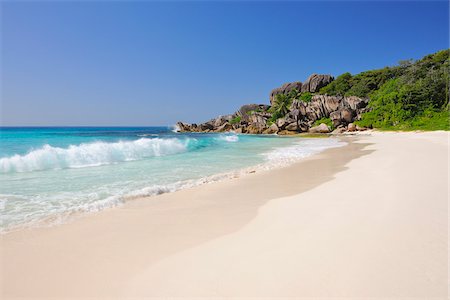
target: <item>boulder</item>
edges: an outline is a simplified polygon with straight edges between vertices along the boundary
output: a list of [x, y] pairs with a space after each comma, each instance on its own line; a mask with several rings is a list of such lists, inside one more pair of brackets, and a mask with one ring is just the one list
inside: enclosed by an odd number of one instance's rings
[[349, 123], [347, 127], [347, 130], [350, 132], [352, 132], [356, 131], [356, 125], [353, 123]]
[[345, 127], [338, 127], [340, 128], [336, 128], [332, 133], [333, 134], [341, 134], [346, 131]]
[[364, 98], [360, 98], [356, 96], [345, 96], [343, 100], [343, 104], [348, 107], [349, 107], [353, 110], [361, 109], [362, 108], [366, 107], [368, 103], [368, 99]]
[[233, 117], [233, 115], [226, 115], [224, 116], [220, 116], [215, 119], [214, 118], [211, 122], [215, 128], [219, 127], [225, 123], [230, 121]]
[[176, 125], [176, 131], [179, 132], [184, 132], [191, 131], [191, 125], [187, 123], [179, 122], [177, 122]]
[[340, 112], [341, 116], [341, 120], [345, 122], [346, 123], [351, 123], [353, 120], [355, 113], [355, 112], [348, 108], [343, 108]]
[[276, 126], [280, 129], [284, 129], [285, 127], [288, 123], [287, 124], [286, 119], [282, 118], [278, 119], [276, 122]]
[[273, 134], [278, 132], [279, 130], [276, 124], [274, 123], [270, 125], [269, 128], [268, 128], [263, 132], [266, 134]]
[[258, 123], [252, 123], [247, 127], [246, 132], [250, 134], [259, 134], [263, 133], [266, 128], [267, 127], [262, 124]]
[[320, 125], [310, 128], [309, 131], [311, 133], [329, 133], [330, 131], [330, 129], [326, 124], [322, 123]]
[[297, 123], [295, 122], [288, 124], [285, 128], [285, 130], [292, 131], [299, 131], [299, 127]]
[[349, 108], [345, 107], [337, 111], [332, 112], [329, 116], [335, 127], [337, 127], [340, 125], [346, 125], [354, 121], [356, 113], [355, 111]]
[[197, 127], [199, 127], [201, 132], [202, 131], [208, 132], [214, 129], [214, 126], [212, 124], [208, 123], [202, 123], [204, 124], [201, 124]]
[[234, 114], [241, 117], [241, 120], [248, 121], [249, 119], [250, 113], [253, 111], [267, 112], [270, 106], [262, 104], [248, 104], [240, 107], [238, 111]]
[[327, 85], [333, 81], [335, 79], [330, 75], [325, 75], [313, 74], [309, 76], [309, 77], [303, 84], [301, 90], [301, 92], [313, 92], [311, 93], [317, 92], [323, 87]]
[[364, 131], [369, 129], [365, 127], [359, 127], [361, 126], [356, 125], [356, 130], [359, 131]]
[[287, 94], [294, 89], [298, 90], [296, 91], [301, 91], [302, 87], [302, 83], [300, 82], [293, 82], [289, 83], [286, 83], [284, 84], [280, 87], [276, 88], [271, 91], [269, 96], [271, 105], [272, 105], [274, 100], [275, 100], [277, 94]]
[[216, 132], [222, 132], [229, 131], [233, 129], [232, 125], [227, 122], [228, 123], [225, 123], [215, 129]]
[[281, 135], [294, 135], [298, 133], [294, 131], [292, 131], [286, 130], [282, 130], [280, 131], [276, 134]]
[[267, 122], [268, 117], [270, 117], [270, 113], [268, 116], [266, 113], [262, 113], [256, 112], [248, 116], [249, 123], [257, 123], [266, 124]]
[[243, 127], [240, 127], [234, 130], [234, 132], [238, 134], [244, 133], [244, 131]]

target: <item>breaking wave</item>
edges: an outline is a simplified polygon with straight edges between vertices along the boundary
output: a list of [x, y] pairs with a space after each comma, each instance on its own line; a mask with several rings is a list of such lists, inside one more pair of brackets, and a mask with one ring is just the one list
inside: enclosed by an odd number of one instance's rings
[[72, 145], [67, 148], [54, 147], [47, 144], [39, 149], [33, 150], [24, 155], [16, 155], [9, 157], [0, 158], [0, 173], [24, 172], [28, 172], [55, 169], [91, 167], [129, 161], [133, 161], [151, 157], [168, 155], [180, 153], [188, 151], [190, 139], [181, 140], [181, 139], [142, 138], [134, 141], [122, 141], [110, 143], [102, 142], [98, 142], [76, 145]]

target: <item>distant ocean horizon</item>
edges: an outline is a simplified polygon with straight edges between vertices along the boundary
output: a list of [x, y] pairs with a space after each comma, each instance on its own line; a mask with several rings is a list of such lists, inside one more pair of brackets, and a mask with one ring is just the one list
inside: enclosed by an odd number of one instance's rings
[[72, 215], [97, 211], [122, 204], [129, 198], [156, 195], [219, 180], [248, 172], [249, 168], [264, 169], [282, 166], [332, 147], [337, 147], [345, 144], [334, 138], [296, 138], [271, 135], [244, 135], [232, 133], [176, 133], [173, 126], [153, 126], [145, 127], [123, 126], [32, 126], [1, 126], [0, 131], [0, 208], [2, 212], [1, 233], [23, 227], [49, 225], [65, 222]]

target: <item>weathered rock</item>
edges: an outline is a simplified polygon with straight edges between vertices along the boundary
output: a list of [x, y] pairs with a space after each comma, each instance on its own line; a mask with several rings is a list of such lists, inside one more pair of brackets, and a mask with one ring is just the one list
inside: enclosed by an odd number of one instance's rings
[[268, 105], [258, 104], [248, 104], [240, 107], [238, 111], [235, 113], [236, 115], [241, 117], [241, 120], [248, 121], [251, 114], [249, 113], [258, 111], [262, 112], [266, 112], [269, 108], [269, 106]]
[[270, 125], [269, 128], [268, 128], [263, 132], [266, 134], [273, 134], [278, 132], [279, 130], [276, 124], [274, 123]]
[[281, 131], [280, 131], [276, 134], [281, 135], [294, 135], [298, 133], [295, 131], [283, 130]]
[[310, 128], [309, 131], [311, 133], [329, 133], [330, 131], [330, 129], [326, 124], [322, 123], [320, 125]]
[[348, 123], [352, 122], [355, 114], [351, 109], [347, 108], [344, 108], [340, 111], [341, 115], [341, 120], [342, 120], [347, 123]]
[[276, 125], [279, 129], [283, 130], [288, 123], [287, 124], [286, 120], [287, 119], [281, 118], [276, 121]]
[[337, 111], [332, 112], [329, 117], [333, 123], [334, 126], [336, 127], [342, 124], [342, 125], [346, 125], [354, 120], [355, 115], [356, 115], [355, 111], [354, 111], [349, 108], [345, 107]]
[[241, 127], [240, 127], [236, 129], [235, 128], [234, 132], [240, 134], [240, 133], [244, 133], [244, 129]]
[[267, 123], [267, 119], [270, 117], [270, 113], [268, 116], [266, 113], [260, 113], [256, 112], [248, 116], [248, 118], [250, 123], [258, 123], [265, 124]]
[[292, 131], [300, 131], [299, 127], [296, 122], [295, 122], [288, 124], [285, 128], [285, 130]]
[[212, 124], [208, 123], [204, 123], [202, 124], [201, 124], [197, 127], [201, 127], [200, 128], [201, 131], [205, 131], [209, 130], [210, 131], [214, 129], [214, 126]]
[[355, 110], [360, 109], [366, 107], [368, 103], [368, 99], [358, 98], [360, 97], [354, 96], [347, 96], [345, 97], [344, 98], [344, 105], [349, 107], [353, 110]]
[[339, 127], [332, 131], [332, 134], [341, 134], [346, 131], [345, 127]]
[[356, 127], [357, 126], [353, 123], [349, 123], [347, 127], [347, 129], [349, 132], [353, 132], [357, 130]]
[[326, 75], [312, 74], [303, 84], [301, 90], [303, 92], [317, 92], [323, 87], [327, 85], [333, 81], [335, 79], [330, 75]]
[[177, 132], [184, 132], [191, 131], [191, 125], [186, 123], [181, 122], [177, 122], [176, 125]]
[[272, 105], [274, 100], [275, 100], [277, 94], [287, 94], [294, 89], [298, 90], [296, 91], [301, 91], [302, 85], [302, 83], [300, 82], [293, 82], [289, 83], [286, 83], [284, 84], [280, 87], [276, 88], [271, 91], [269, 96], [271, 105]]
[[266, 128], [267, 127], [262, 124], [258, 123], [252, 123], [254, 124], [250, 124], [247, 128], [247, 133], [252, 134], [259, 134], [263, 133]]
[[212, 123], [215, 128], [219, 127], [225, 123], [230, 121], [231, 120], [233, 116], [231, 115], [227, 115], [223, 116], [220, 116], [215, 119], [213, 119]]
[[232, 125], [228, 123], [225, 123], [215, 129], [216, 132], [222, 132], [229, 131], [233, 129]]
[[363, 127], [356, 125], [356, 130], [359, 131], [364, 131], [369, 129], [365, 127]]

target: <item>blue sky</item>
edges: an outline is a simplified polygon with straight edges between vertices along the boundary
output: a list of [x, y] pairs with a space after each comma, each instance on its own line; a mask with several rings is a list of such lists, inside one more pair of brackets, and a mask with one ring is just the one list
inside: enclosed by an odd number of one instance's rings
[[204, 121], [220, 114], [232, 113], [241, 105], [247, 103], [267, 103], [270, 90], [286, 82], [303, 81], [312, 73], [340, 74], [348, 71], [354, 74], [366, 70], [396, 64], [399, 60], [420, 57], [448, 47], [448, 2], [387, 2], [341, 1], [318, 2], [152, 2], [148, 1], [132, 2], [75, 2], [48, 1], [44, 2], [3, 2], [1, 8], [2, 18], [2, 94], [1, 119], [2, 125], [50, 126], [65, 125], [168, 125], [180, 120], [191, 122]]

